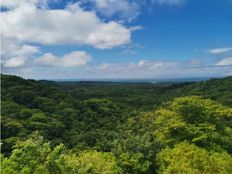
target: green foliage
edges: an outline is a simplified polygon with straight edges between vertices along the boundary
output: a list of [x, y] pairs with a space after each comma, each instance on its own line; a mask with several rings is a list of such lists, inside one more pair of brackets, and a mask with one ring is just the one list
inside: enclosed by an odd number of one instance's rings
[[2, 140], [1, 144], [2, 142], [1, 147], [1, 151], [6, 153], [8, 156], [9, 154], [12, 150], [12, 148], [20, 138], [19, 137], [15, 137], [11, 136], [13, 137], [6, 138], [3, 140]]
[[23, 107], [12, 101], [2, 101], [1, 104], [1, 114], [5, 116], [13, 118], [18, 118], [16, 117], [20, 114], [18, 113], [25, 107]]
[[78, 173], [83, 174], [89, 173], [98, 174], [115, 174], [120, 173], [120, 169], [118, 168], [116, 164], [116, 160], [112, 153], [101, 152], [93, 151], [85, 151], [79, 155], [78, 158], [78, 162], [79, 166]]
[[124, 174], [136, 173], [134, 174], [147, 173], [152, 173], [154, 172], [156, 168], [156, 163], [152, 160], [157, 157], [156, 156], [156, 155], [160, 150], [162, 148], [160, 142], [155, 139], [151, 132], [148, 131], [144, 132], [137, 133], [129, 131], [124, 131], [126, 132], [122, 132], [121, 137], [114, 141], [114, 147], [113, 152], [118, 160], [118, 164], [122, 169]]
[[1, 122], [2, 140], [1, 149], [3, 154], [2, 161], [2, 173], [23, 174], [67, 174], [72, 173], [85, 174], [144, 174], [165, 173], [217, 173], [231, 173], [231, 169], [232, 137], [232, 77], [220, 79], [212, 79], [208, 81], [196, 83], [166, 83], [162, 84], [136, 83], [63, 82], [57, 82], [26, 80], [19, 77], [7, 75], [1, 75], [2, 85]]
[[196, 146], [192, 144], [186, 143], [188, 142], [182, 142], [184, 143], [177, 144], [173, 149], [169, 148], [167, 148], [158, 153], [157, 160], [158, 166], [159, 168], [158, 173], [161, 174], [174, 174], [172, 173], [179, 174], [187, 173], [190, 174], [211, 174], [215, 173], [220, 174], [228, 174], [232, 173], [232, 158], [229, 154], [225, 152], [219, 153], [211, 151], [210, 152]]
[[188, 85], [184, 87], [182, 89], [178, 89], [174, 92], [181, 95], [180, 96], [192, 95], [203, 96], [206, 98], [213, 100], [215, 100], [225, 105], [232, 107], [232, 76], [228, 76], [230, 77], [227, 77], [219, 79], [210, 79], [210, 80], [192, 84], [193, 85]]
[[199, 146], [207, 148], [216, 150], [222, 148], [226, 150], [231, 153], [232, 145], [232, 109], [221, 105], [217, 103], [210, 100], [206, 100], [199, 97], [185, 97], [175, 99], [167, 108], [163, 108], [158, 110], [153, 113], [155, 118], [153, 124], [154, 124], [156, 137], [161, 140], [166, 144], [173, 145], [182, 141], [187, 140]]
[[11, 155], [11, 156], [2, 159], [2, 174], [10, 174], [39, 174], [43, 173], [48, 174], [70, 174], [75, 173], [84, 174], [88, 173], [97, 174], [115, 174], [120, 173], [120, 169], [117, 167], [115, 158], [112, 153], [108, 153], [93, 151], [87, 151], [83, 152], [78, 156], [67, 150], [62, 143], [54, 148], [53, 149], [49, 143], [45, 143], [41, 137], [36, 134], [35, 133], [34, 137], [22, 142], [17, 142]]
[[16, 174], [43, 173], [47, 174], [48, 172], [46, 168], [43, 164], [46, 160], [47, 155], [51, 152], [51, 149], [48, 143], [43, 143], [42, 138], [38, 136], [38, 139], [30, 139], [24, 142], [19, 142], [15, 145], [11, 155], [10, 157], [3, 159], [2, 166], [2, 173], [4, 174], [13, 173], [11, 174]]
[[2, 120], [2, 129], [4, 132], [3, 138], [4, 137], [10, 137], [12, 135], [18, 135], [20, 132], [21, 131], [24, 129], [23, 125], [15, 119], [3, 117]]
[[31, 110], [32, 109], [24, 108], [26, 109], [21, 109], [21, 111], [19, 113], [19, 117], [17, 118], [22, 119], [27, 119], [31, 117], [33, 113]]

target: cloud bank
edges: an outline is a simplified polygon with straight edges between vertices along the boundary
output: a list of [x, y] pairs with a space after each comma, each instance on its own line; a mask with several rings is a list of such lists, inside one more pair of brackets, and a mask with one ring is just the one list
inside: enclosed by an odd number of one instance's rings
[[75, 51], [61, 57], [55, 56], [51, 53], [47, 53], [37, 59], [36, 58], [36, 63], [40, 64], [38, 65], [51, 66], [70, 67], [76, 67], [87, 64], [91, 59], [91, 56], [84, 51]]
[[106, 78], [168, 78], [191, 77], [217, 77], [226, 76], [232, 73], [232, 58], [230, 57], [209, 65], [197, 62], [197, 64], [190, 62], [161, 61], [141, 60], [134, 63], [113, 63], [109, 64], [107, 63], [103, 63], [96, 68], [89, 70], [91, 76], [97, 75]]

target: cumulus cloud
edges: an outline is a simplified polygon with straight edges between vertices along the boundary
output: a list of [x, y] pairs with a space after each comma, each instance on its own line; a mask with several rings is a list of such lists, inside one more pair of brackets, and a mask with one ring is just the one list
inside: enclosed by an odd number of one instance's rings
[[222, 60], [216, 63], [216, 65], [221, 66], [228, 66], [232, 65], [232, 57], [228, 57], [230, 58], [225, 58]]
[[212, 54], [219, 54], [227, 52], [232, 50], [232, 48], [226, 47], [228, 48], [217, 48], [211, 49], [208, 51]]
[[106, 17], [110, 17], [117, 16], [121, 19], [129, 21], [129, 22], [136, 18], [139, 14], [140, 9], [140, 5], [136, 1], [120, 0], [90, 0], [90, 2], [92, 2], [97, 12]]
[[6, 37], [1, 37], [1, 55], [6, 56], [10, 56], [25, 55], [27, 56], [33, 54], [37, 52], [39, 52], [39, 48], [37, 46], [33, 46], [28, 44], [24, 44], [16, 41], [12, 39], [4, 38]]
[[83, 0], [79, 1], [80, 6], [91, 8], [94, 10], [99, 14], [107, 19], [114, 18], [116, 18], [115, 17], [123, 22], [131, 22], [135, 20], [141, 13], [142, 9], [146, 8], [147, 10], [148, 6], [158, 5], [178, 5], [183, 3], [187, 0], [142, 0], [144, 1], [138, 0]]
[[[43, 44], [66, 44], [89, 45], [98, 48], [103, 49], [115, 47], [129, 43], [131, 38], [131, 30], [123, 25], [118, 23], [114, 21], [104, 22], [99, 19], [93, 11], [85, 11], [80, 8], [78, 4], [73, 4], [66, 7], [66, 9], [55, 9], [39, 8], [28, 0], [20, 1], [24, 2], [19, 5], [15, 5], [15, 8], [1, 13], [2, 17], [1, 23], [2, 29], [2, 36], [8, 38], [23, 42], [31, 42]], [[11, 5], [4, 4], [8, 7]]]
[[35, 54], [39, 52], [39, 48], [38, 47], [26, 44], [22, 44], [15, 42], [14, 41], [2, 38], [1, 53], [1, 65], [2, 63], [3, 67], [14, 68], [18, 67], [23, 66], [25, 65], [29, 57], [31, 57]]
[[27, 59], [26, 57], [14, 57], [4, 62], [4, 67], [8, 67], [12, 68], [19, 67], [24, 65]]
[[75, 51], [61, 57], [55, 56], [51, 53], [47, 53], [40, 57], [36, 59], [36, 63], [40, 64], [38, 65], [51, 66], [70, 67], [76, 67], [87, 64], [91, 59], [91, 56], [84, 51]]
[[134, 27], [130, 28], [118, 22], [111, 20], [107, 22], [103, 21], [96, 15], [95, 11], [87, 11], [80, 7], [79, 3], [69, 4], [63, 9], [49, 9], [48, 3], [52, 1], [44, 0], [8, 0], [1, 2], [1, 7], [5, 8], [1, 13], [1, 18], [0, 25], [2, 26], [1, 35], [1, 64], [4, 72], [15, 72], [23, 68], [27, 68], [27, 66], [35, 66], [35, 64], [50, 66], [71, 67], [75, 67], [83, 65], [90, 61], [91, 57], [90, 55], [83, 51], [76, 51], [60, 57], [55, 56], [51, 53], [43, 53], [44, 55], [38, 58], [36, 62], [33, 61], [35, 57], [43, 52], [38, 48], [43, 45], [86, 45], [101, 49], [108, 49], [128, 44], [131, 40], [131, 34], [134, 30]]

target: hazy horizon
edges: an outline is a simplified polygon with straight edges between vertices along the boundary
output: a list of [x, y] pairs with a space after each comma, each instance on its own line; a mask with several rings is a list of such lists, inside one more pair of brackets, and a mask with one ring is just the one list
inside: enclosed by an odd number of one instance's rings
[[[70, 78], [72, 79], [68, 78], [58, 79], [60, 78], [54, 79], [48, 79], [44, 78], [40, 79], [32, 78], [25, 78], [21, 76], [18, 76], [28, 80], [46, 81], [63, 82], [127, 82], [125, 83], [130, 82], [147, 82], [151, 83], [158, 82], [195, 82], [204, 81], [215, 78], [217, 79], [220, 78], [225, 78], [230, 76], [223, 76], [201, 77], [184, 77], [166, 78]], [[13, 74], [4, 74], [7, 75], [15, 75]]]
[[225, 78], [230, 76], [212, 76], [192, 77], [173, 77], [167, 78], [169, 77], [163, 78], [158, 78], [160, 77], [154, 78], [150, 77], [150, 78], [145, 77], [137, 78], [67, 78], [69, 77], [65, 78], [26, 78], [22, 76], [15, 74], [3, 73], [1, 74], [10, 75], [15, 75], [21, 77], [25, 79], [31, 80], [44, 81], [42, 80], [48, 81], [67, 82], [73, 82], [90, 81], [107, 82], [128, 82], [132, 81], [145, 82], [151, 82], [157, 80], [157, 82], [164, 82], [173, 81], [173, 82], [177, 80], [177, 81], [181, 81], [185, 82], [185, 80], [188, 81], [203, 81], [208, 80], [214, 78]]

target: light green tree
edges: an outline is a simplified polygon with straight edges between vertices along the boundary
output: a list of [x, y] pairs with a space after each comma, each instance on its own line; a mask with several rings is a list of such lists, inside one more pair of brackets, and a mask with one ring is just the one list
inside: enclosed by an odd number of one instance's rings
[[195, 144], [190, 144], [186, 142], [182, 142], [182, 143], [175, 145], [174, 149], [168, 148], [167, 148], [158, 153], [157, 159], [158, 167], [158, 173], [161, 174], [231, 174], [232, 172], [232, 158], [229, 154], [225, 152], [219, 153], [212, 151], [208, 151], [202, 148], [200, 148], [194, 145]]
[[167, 145], [173, 146], [175, 144], [187, 140], [199, 146], [204, 148], [217, 150], [224, 149], [231, 153], [232, 151], [232, 109], [221, 105], [217, 103], [207, 99], [203, 99], [200, 97], [193, 96], [191, 97], [187, 97], [177, 98], [170, 104], [165, 107], [160, 109], [156, 111], [151, 114], [153, 119], [151, 123], [154, 129], [154, 133], [157, 138]]
[[75, 154], [65, 148], [63, 144], [58, 145], [54, 148], [51, 147], [50, 143], [45, 143], [42, 137], [36, 134], [31, 138], [22, 142], [17, 142], [11, 155], [2, 159], [2, 166], [1, 170], [2, 174], [57, 174], [91, 174], [115, 174], [120, 173], [120, 169], [117, 167], [115, 158], [112, 153], [99, 152], [95, 151], [85, 151], [78, 155]]

